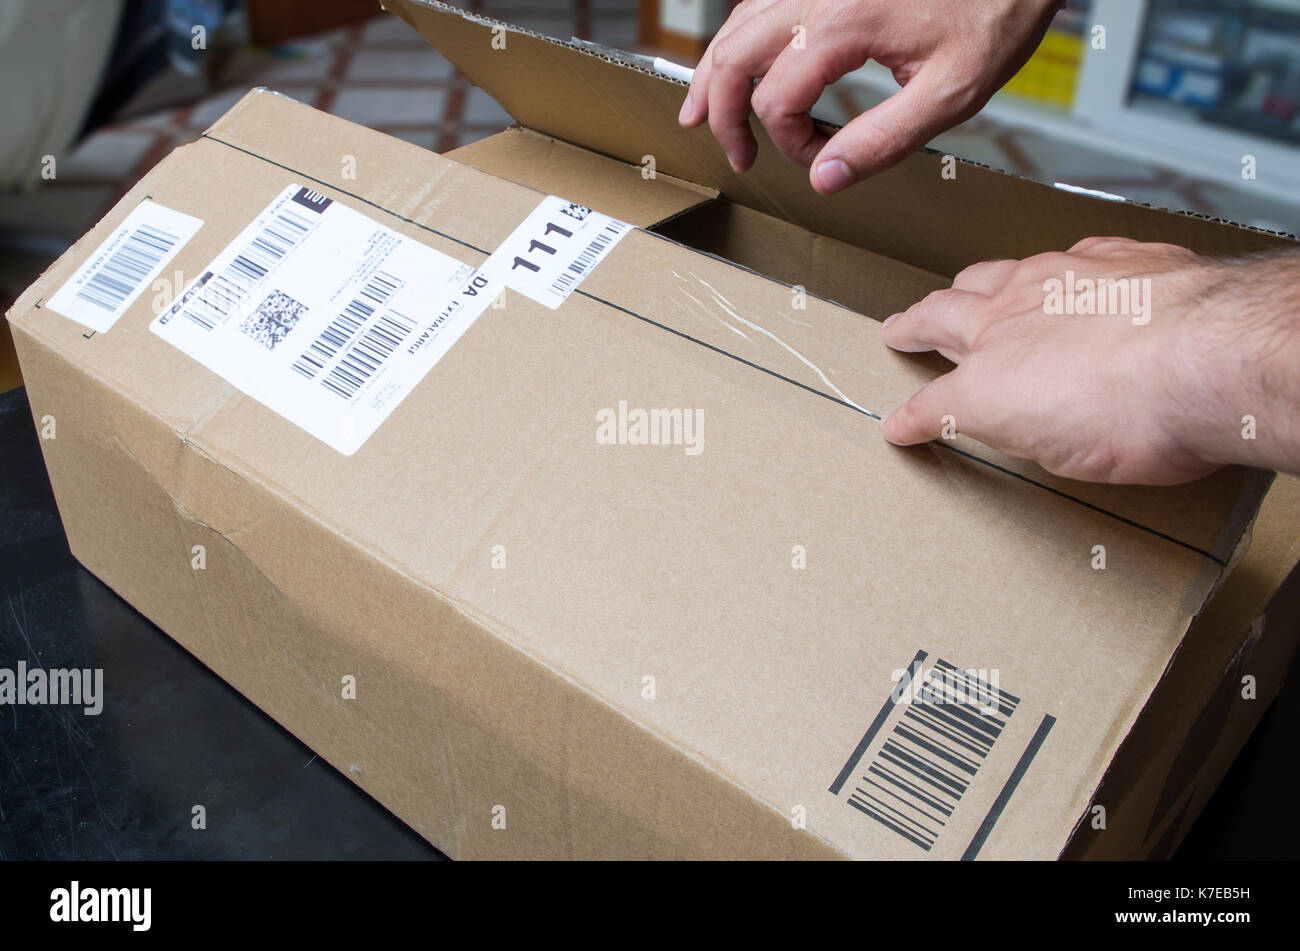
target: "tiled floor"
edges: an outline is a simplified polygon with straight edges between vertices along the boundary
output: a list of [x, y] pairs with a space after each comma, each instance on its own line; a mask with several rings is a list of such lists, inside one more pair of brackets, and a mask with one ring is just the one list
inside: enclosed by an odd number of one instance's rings
[[[5, 246], [0, 259], [0, 307], [13, 298], [66, 246], [99, 219], [126, 189], [172, 149], [193, 139], [254, 85], [267, 85], [314, 106], [441, 152], [500, 130], [511, 120], [489, 96], [475, 88], [399, 19], [384, 16], [359, 25], [269, 51], [248, 47], [241, 50], [218, 78], [218, 90], [199, 102], [121, 121], [92, 135], [60, 160], [58, 177], [25, 194], [0, 196], [0, 236]], [[1107, 153], [1058, 142], [1030, 130], [1011, 129], [979, 116], [935, 140], [935, 148], [1042, 180], [1068, 182], [1167, 207], [1193, 210], [1285, 230], [1300, 231], [1300, 210], [1251, 200], [1249, 195]], [[556, 37], [577, 36], [624, 48], [636, 47], [635, 0], [463, 0], [465, 6]], [[868, 93], [843, 83], [822, 97], [818, 112], [826, 119], [842, 122], [872, 103]]]

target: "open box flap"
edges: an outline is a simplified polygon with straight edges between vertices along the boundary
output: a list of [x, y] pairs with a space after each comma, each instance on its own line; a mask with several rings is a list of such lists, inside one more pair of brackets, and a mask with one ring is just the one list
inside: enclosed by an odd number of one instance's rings
[[[551, 39], [429, 0], [383, 0], [383, 5], [406, 21], [524, 126], [638, 166], [651, 155], [658, 171], [718, 190], [726, 198], [821, 233], [950, 277], [981, 260], [1023, 257], [1046, 250], [1067, 248], [1087, 236], [1112, 235], [1180, 244], [1206, 254], [1240, 254], [1285, 244], [1286, 237], [1198, 217], [1072, 193], [967, 162], [958, 162], [956, 178], [943, 178], [944, 156], [923, 151], [843, 194], [827, 198], [812, 191], [806, 170], [781, 157], [757, 122], [752, 123], [760, 149], [752, 171], [735, 174], [706, 126], [687, 131], [676, 122], [686, 87], [680, 82], [613, 59], [572, 43]], [[1017, 208], [1019, 228], [1003, 228], [1007, 207]]]
[[496, 134], [461, 146], [445, 154], [459, 162], [495, 176], [564, 197], [640, 227], [650, 228], [707, 203], [719, 195], [716, 190], [661, 174], [651, 178], [642, 175], [642, 166], [616, 161], [525, 128], [513, 127]]

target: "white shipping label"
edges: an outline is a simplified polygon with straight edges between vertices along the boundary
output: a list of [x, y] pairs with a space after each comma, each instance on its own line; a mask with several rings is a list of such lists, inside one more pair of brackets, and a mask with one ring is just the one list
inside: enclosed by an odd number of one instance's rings
[[151, 330], [261, 403], [347, 456], [355, 452], [503, 290], [469, 266], [407, 237], [322, 194], [295, 184], [285, 189], [151, 325]]
[[201, 219], [171, 209], [145, 198], [139, 204], [86, 261], [74, 276], [64, 283], [45, 305], [49, 309], [99, 332], [107, 332], [203, 225]]
[[626, 234], [633, 229], [631, 225], [585, 207], [554, 196], [547, 196], [479, 269], [480, 273], [551, 309], [556, 309]]

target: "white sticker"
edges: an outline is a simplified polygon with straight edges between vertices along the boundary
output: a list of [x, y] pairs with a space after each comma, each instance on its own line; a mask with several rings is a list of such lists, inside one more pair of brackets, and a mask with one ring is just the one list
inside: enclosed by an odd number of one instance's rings
[[64, 283], [45, 305], [49, 309], [99, 332], [107, 332], [172, 259], [203, 225], [201, 219], [171, 209], [145, 198], [87, 260], [74, 276]]
[[354, 454], [503, 289], [457, 260], [409, 238], [320, 193], [295, 184], [288, 187], [205, 270], [177, 301], [153, 322], [151, 330], [258, 401], [345, 455]]
[[529, 215], [479, 269], [480, 273], [551, 309], [556, 309], [633, 226], [580, 205], [549, 195]]

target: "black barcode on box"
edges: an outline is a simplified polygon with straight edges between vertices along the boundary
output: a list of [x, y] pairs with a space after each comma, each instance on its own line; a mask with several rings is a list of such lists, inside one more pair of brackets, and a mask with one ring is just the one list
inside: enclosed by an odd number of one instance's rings
[[610, 221], [602, 230], [575, 259], [566, 270], [559, 275], [549, 288], [552, 293], [563, 294], [569, 291], [585, 274], [600, 255], [628, 226], [624, 222]]
[[302, 353], [293, 365], [294, 370], [308, 379], [314, 379], [329, 363], [342, 348], [346, 346], [377, 310], [382, 309], [404, 282], [387, 272], [379, 271], [371, 277], [356, 298], [352, 299], [339, 315], [326, 327], [308, 349]]
[[898, 701], [904, 710], [873, 759], [859, 775], [847, 803], [893, 832], [929, 852], [972, 783], [1020, 701], [996, 687], [979, 674], [938, 659], [911, 688], [909, 700]]
[[301, 243], [314, 228], [314, 221], [285, 205], [221, 271], [209, 280], [202, 290], [185, 304], [182, 314], [202, 329], [210, 331], [219, 323], [224, 323], [232, 310], [249, 297], [286, 255]]
[[126, 300], [138, 291], [148, 275], [176, 245], [176, 238], [148, 225], [141, 225], [126, 234], [121, 243], [76, 293], [76, 297], [111, 314]]
[[415, 327], [415, 322], [395, 311], [390, 311], [377, 319], [345, 353], [338, 363], [321, 381], [324, 386], [341, 397], [350, 400], [399, 347]]

